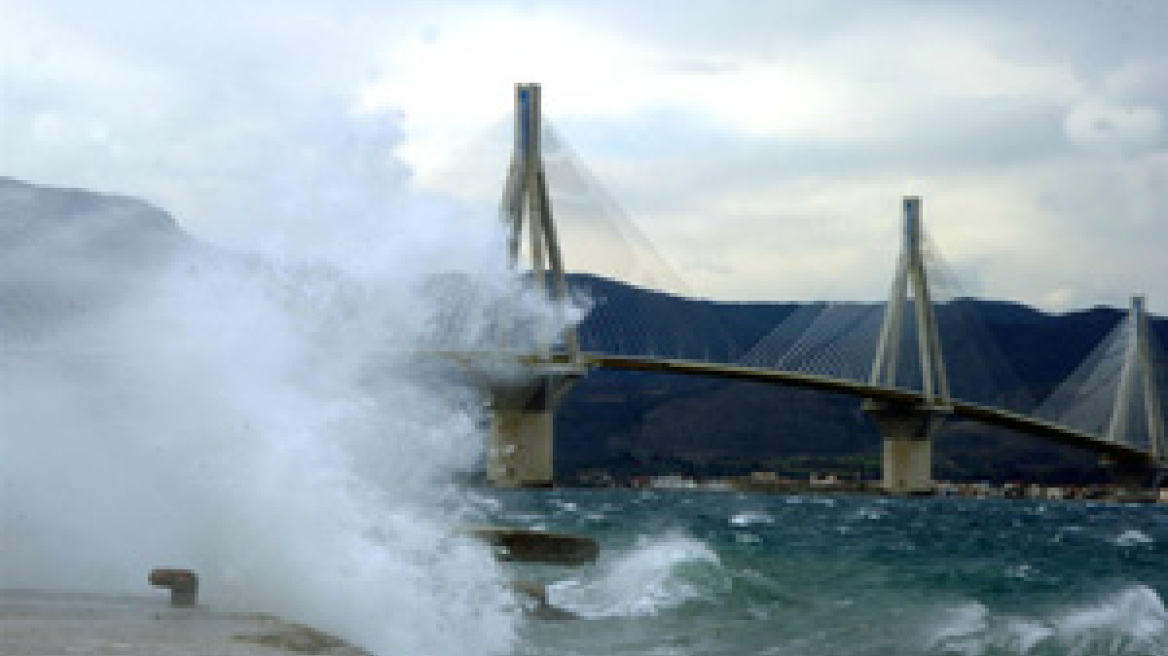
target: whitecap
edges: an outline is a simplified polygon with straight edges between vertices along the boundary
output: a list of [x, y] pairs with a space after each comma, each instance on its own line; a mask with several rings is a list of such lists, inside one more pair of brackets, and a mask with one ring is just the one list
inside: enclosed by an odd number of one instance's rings
[[1000, 645], [1011, 653], [1028, 654], [1034, 651], [1036, 647], [1054, 635], [1053, 630], [1039, 622], [1023, 619], [1007, 619], [1003, 626], [1003, 634], [999, 640]]
[[1162, 600], [1155, 591], [1145, 585], [1136, 585], [1105, 598], [1101, 602], [1069, 613], [1053, 623], [1059, 640], [1070, 653], [1079, 654], [1162, 652], [1168, 645], [1168, 615]]
[[657, 614], [663, 610], [674, 608], [696, 599], [722, 593], [729, 589], [730, 581], [715, 552], [706, 544], [689, 536], [670, 535], [641, 541], [631, 549], [598, 566], [592, 576], [555, 582], [548, 587], [549, 602], [584, 617], [643, 616]]
[[1151, 544], [1155, 541], [1144, 532], [1134, 529], [1130, 529], [1124, 531], [1112, 541], [1118, 546], [1125, 547]]
[[1024, 563], [1017, 565], [1011, 566], [1006, 569], [1005, 573], [1007, 577], [1025, 580], [1032, 578], [1034, 575], [1036, 570], [1030, 565]]
[[869, 520], [879, 520], [887, 517], [887, 511], [880, 509], [864, 507], [856, 511], [854, 517], [858, 519]]
[[496, 512], [502, 509], [503, 505], [499, 499], [484, 494], [480, 494], [469, 490], [466, 494], [468, 502], [476, 509], [486, 512]]
[[750, 510], [745, 511], [741, 511], [735, 514], [729, 519], [729, 523], [734, 526], [739, 527], [761, 524], [769, 525], [774, 523], [774, 518], [765, 512]]
[[1040, 622], [1022, 618], [995, 618], [985, 605], [977, 602], [970, 602], [947, 611], [940, 624], [927, 641], [930, 650], [946, 654], [961, 654], [969, 656], [981, 656], [991, 654], [1030, 654], [1039, 645], [1054, 635], [1054, 631]]
[[932, 649], [952, 650], [959, 645], [964, 645], [987, 631], [989, 626], [989, 611], [984, 605], [976, 602], [972, 602], [947, 610], [928, 641]]
[[1146, 585], [1136, 585], [1104, 597], [1096, 602], [1052, 617], [1040, 618], [1008, 616], [995, 616], [984, 604], [972, 602], [947, 610], [926, 641], [929, 651], [968, 655], [1054, 653], [1070, 656], [1094, 656], [1102, 654], [1130, 654], [1163, 653], [1168, 649], [1168, 614], [1159, 595]]
[[578, 508], [578, 504], [573, 502], [556, 499], [552, 499], [551, 504], [561, 510], [567, 512], [575, 512]]

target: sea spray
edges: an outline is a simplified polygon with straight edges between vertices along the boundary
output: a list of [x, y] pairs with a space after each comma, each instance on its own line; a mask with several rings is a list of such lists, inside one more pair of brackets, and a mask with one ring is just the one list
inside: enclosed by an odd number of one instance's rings
[[938, 621], [928, 645], [930, 653], [982, 655], [995, 654], [1023, 654], [1029, 656], [1061, 655], [1090, 656], [1098, 655], [1161, 654], [1168, 645], [1168, 624], [1162, 600], [1154, 590], [1141, 584], [1095, 598], [1093, 602], [1046, 617], [1031, 617], [992, 613], [985, 605], [975, 602], [967, 603], [946, 611]]
[[[550, 335], [568, 313], [549, 308], [504, 266], [501, 236], [492, 230], [464, 231], [451, 224], [453, 215], [423, 211], [424, 205], [396, 202], [387, 214], [358, 172], [342, 167], [325, 185], [324, 202], [307, 213], [336, 225], [320, 240], [266, 240], [256, 254], [244, 257], [200, 247], [178, 248], [111, 298], [35, 330], [35, 344], [5, 344], [0, 405], [5, 430], [0, 458], [0, 586], [143, 593], [147, 571], [158, 566], [190, 567], [200, 572], [205, 602], [254, 611], [271, 611], [336, 633], [380, 654], [466, 654], [506, 652], [515, 641], [517, 606], [488, 550], [459, 535], [467, 503], [449, 477], [482, 459], [482, 400], [455, 368], [436, 362], [436, 316], [463, 316], [462, 332], [440, 338], [446, 348], [488, 349], [474, 340], [493, 334], [473, 308], [444, 306], [470, 298], [507, 309], [526, 335]], [[109, 254], [82, 248], [75, 258], [26, 258], [43, 266], [23, 272], [42, 289], [68, 288], [79, 270], [98, 276]], [[454, 269], [463, 287], [457, 298], [432, 293], [433, 281]]]
[[668, 534], [661, 536], [643, 538], [629, 549], [613, 555], [598, 564], [596, 570], [581, 578], [566, 578], [549, 587], [549, 597], [552, 603], [586, 617], [596, 618], [603, 617], [652, 615], [680, 606], [693, 600], [725, 593], [731, 583], [715, 552], [703, 542], [682, 534]]

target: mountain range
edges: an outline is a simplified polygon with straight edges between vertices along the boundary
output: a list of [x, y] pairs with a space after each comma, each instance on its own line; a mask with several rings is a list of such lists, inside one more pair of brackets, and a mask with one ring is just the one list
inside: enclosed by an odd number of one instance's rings
[[[575, 387], [556, 414], [556, 467], [561, 478], [597, 468], [620, 474], [647, 473], [731, 474], [763, 469], [798, 475], [813, 471], [872, 477], [878, 474], [880, 442], [878, 433], [855, 399], [826, 393], [748, 383], [617, 371], [594, 371]], [[146, 281], [172, 252], [218, 252], [187, 235], [167, 212], [135, 198], [35, 185], [0, 177], [0, 305], [6, 318], [4, 333], [36, 331], [45, 325], [57, 325], [125, 296], [125, 291]], [[593, 307], [579, 328], [585, 348], [605, 352], [654, 353], [732, 362], [793, 314], [815, 303], [730, 303], [679, 297], [584, 273], [570, 276], [571, 288]], [[1045, 398], [1123, 317], [1123, 310], [1101, 307], [1054, 315], [1019, 303], [964, 298], [938, 310], [972, 316], [994, 346], [994, 367], [1008, 362], [1010, 389], [1002, 391], [1016, 400]], [[1093, 481], [1104, 474], [1094, 456], [1007, 432], [967, 423], [951, 423], [938, 434], [935, 471], [939, 477], [955, 479]], [[954, 390], [973, 383], [970, 372], [985, 370], [985, 353], [958, 350], [946, 356]], [[1168, 320], [1154, 319], [1154, 332], [1168, 338]]]

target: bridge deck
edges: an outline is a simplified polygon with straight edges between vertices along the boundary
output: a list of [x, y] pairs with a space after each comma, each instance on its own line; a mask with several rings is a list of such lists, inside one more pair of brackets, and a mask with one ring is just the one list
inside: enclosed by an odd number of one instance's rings
[[[881, 387], [862, 382], [796, 372], [691, 361], [585, 353], [580, 356], [581, 361], [593, 366], [622, 370], [713, 377], [810, 389], [899, 404], [920, 405], [926, 402], [920, 393], [911, 390]], [[1144, 451], [1061, 425], [1005, 410], [963, 401], [954, 400], [949, 403], [953, 416], [1052, 440], [1061, 444], [1089, 450], [1122, 462], [1145, 465], [1154, 465], [1151, 455]]]

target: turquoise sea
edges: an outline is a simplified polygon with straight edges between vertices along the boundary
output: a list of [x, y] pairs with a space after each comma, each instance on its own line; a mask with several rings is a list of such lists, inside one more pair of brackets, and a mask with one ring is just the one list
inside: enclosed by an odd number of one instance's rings
[[548, 582], [550, 601], [579, 615], [574, 621], [526, 621], [519, 653], [555, 655], [735, 655], [816, 656], [851, 653], [858, 656], [961, 655], [1168, 655], [1168, 617], [1162, 600], [1168, 588], [1168, 508], [1151, 505], [829, 496], [746, 495], [736, 493], [565, 489], [549, 491], [479, 491], [475, 501], [486, 522], [592, 535], [603, 547], [598, 563], [580, 568], [514, 565], [515, 577]]

